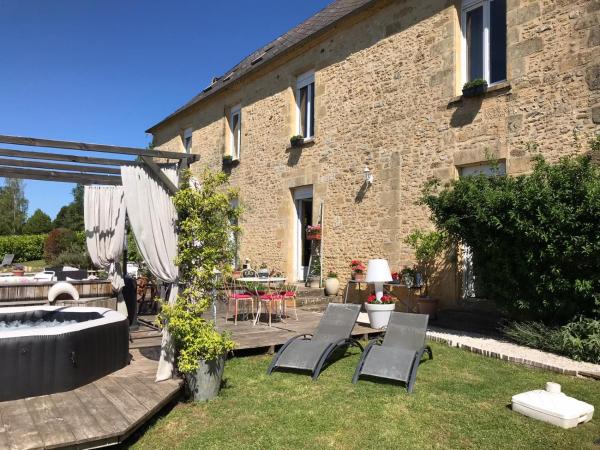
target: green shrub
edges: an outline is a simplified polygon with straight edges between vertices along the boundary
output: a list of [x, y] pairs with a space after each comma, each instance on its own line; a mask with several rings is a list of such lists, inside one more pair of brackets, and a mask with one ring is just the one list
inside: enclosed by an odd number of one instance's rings
[[518, 344], [566, 356], [576, 360], [600, 364], [600, 320], [580, 318], [559, 328], [547, 326], [539, 322], [511, 323], [505, 326], [503, 330], [506, 336]]
[[[49, 265], [60, 265], [58, 259], [60, 255], [70, 254], [71, 255], [80, 254], [86, 258], [87, 258], [87, 250], [85, 242], [85, 234], [82, 232], [75, 232], [69, 229], [63, 228], [58, 228], [53, 230], [48, 234], [43, 247], [43, 252], [44, 258]], [[63, 256], [63, 260], [71, 257]]]
[[91, 260], [87, 252], [80, 252], [66, 251], [61, 253], [52, 261], [51, 265], [56, 266], [70, 266], [77, 267], [83, 269], [89, 269], [93, 267]]
[[28, 261], [39, 260], [43, 258], [44, 243], [46, 238], [46, 234], [38, 234], [36, 235], [16, 235], [0, 236], [0, 258], [7, 254], [14, 254], [15, 256], [14, 262], [24, 262]]
[[540, 157], [534, 158], [535, 164], [532, 174], [517, 177], [499, 176], [488, 177], [484, 175], [460, 178], [438, 192], [434, 183], [427, 185], [423, 199], [432, 212], [432, 219], [438, 228], [447, 232], [452, 239], [468, 245], [473, 250], [473, 262], [478, 294], [495, 300], [499, 307], [518, 320], [535, 320], [558, 325], [570, 322], [577, 316], [596, 318], [600, 315], [600, 204], [600, 167], [592, 162], [591, 155], [563, 158], [555, 165], [548, 164]]

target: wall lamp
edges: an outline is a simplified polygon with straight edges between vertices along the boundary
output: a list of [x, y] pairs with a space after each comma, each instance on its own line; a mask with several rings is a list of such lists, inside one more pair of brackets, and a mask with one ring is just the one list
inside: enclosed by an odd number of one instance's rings
[[374, 177], [369, 168], [367, 167], [369, 166], [365, 166], [365, 167], [363, 170], [364, 180], [366, 184], [366, 185], [370, 185], [373, 183]]

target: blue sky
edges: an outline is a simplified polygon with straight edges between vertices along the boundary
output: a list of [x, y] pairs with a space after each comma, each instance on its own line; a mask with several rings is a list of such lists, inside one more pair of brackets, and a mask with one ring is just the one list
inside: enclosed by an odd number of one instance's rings
[[[184, 1], [96, 0], [0, 0], [0, 134], [17, 135], [145, 147], [151, 138], [143, 132], [206, 87], [213, 76], [220, 75], [248, 54], [301, 22], [328, 4], [331, 0], [230, 0], [226, 2]], [[71, 201], [71, 184], [27, 180], [25, 191], [30, 202], [29, 214], [39, 207], [54, 218], [60, 207]]]

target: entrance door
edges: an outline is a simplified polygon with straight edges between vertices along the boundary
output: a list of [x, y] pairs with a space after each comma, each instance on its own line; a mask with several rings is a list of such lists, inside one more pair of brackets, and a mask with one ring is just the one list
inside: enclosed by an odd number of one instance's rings
[[310, 257], [311, 248], [310, 243], [306, 238], [306, 230], [307, 226], [312, 224], [312, 208], [313, 210], [312, 186], [305, 186], [294, 190], [293, 194], [296, 210], [296, 227], [295, 262], [297, 280], [306, 280], [308, 275], [308, 268]]

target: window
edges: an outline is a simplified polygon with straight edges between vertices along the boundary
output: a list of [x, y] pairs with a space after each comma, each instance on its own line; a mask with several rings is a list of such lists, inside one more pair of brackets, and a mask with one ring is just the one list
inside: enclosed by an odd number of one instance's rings
[[506, 0], [464, 0], [462, 10], [463, 60], [463, 81], [466, 82], [480, 78], [484, 79], [490, 84], [506, 80]]
[[460, 177], [465, 177], [470, 176], [479, 175], [483, 174], [489, 177], [494, 176], [502, 176], [506, 174], [506, 162], [502, 160], [495, 163], [481, 163], [473, 165], [460, 167], [459, 172]]
[[233, 160], [240, 160], [241, 144], [241, 106], [239, 105], [231, 109], [229, 125], [230, 123], [230, 153]]
[[188, 128], [184, 130], [183, 137], [183, 142], [186, 153], [191, 153], [192, 147], [192, 128]]
[[314, 90], [315, 86], [314, 79], [314, 72], [309, 72], [299, 77], [297, 81], [296, 95], [297, 109], [297, 134], [302, 135], [305, 139], [314, 137]]

